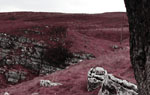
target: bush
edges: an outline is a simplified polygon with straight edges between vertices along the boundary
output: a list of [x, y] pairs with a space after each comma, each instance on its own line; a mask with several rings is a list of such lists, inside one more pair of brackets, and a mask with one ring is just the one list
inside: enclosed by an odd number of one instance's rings
[[[67, 36], [67, 27], [65, 26], [53, 26], [50, 33], [50, 37], [53, 41], [62, 42], [62, 44]], [[57, 41], [57, 39], [58, 39], [58, 40]]]
[[11, 20], [15, 20], [18, 19], [14, 16], [12, 16], [7, 19]]
[[72, 58], [73, 56], [73, 54], [69, 51], [70, 50], [66, 48], [61, 45], [57, 45], [57, 47], [49, 48], [44, 55], [44, 59], [52, 65], [55, 66], [60, 67], [64, 66], [62, 67], [66, 67], [68, 65], [64, 63], [66, 62], [65, 61], [68, 59]]
[[[51, 45], [52, 46], [48, 48], [44, 55], [44, 59], [49, 63], [54, 66], [60, 67], [64, 67], [68, 64], [65, 64], [65, 62], [68, 58], [69, 59], [73, 57], [73, 55], [70, 51], [69, 48], [71, 47], [72, 43], [70, 40], [67, 40], [67, 27], [63, 26], [56, 26], [52, 27], [50, 34], [51, 39], [53, 39], [52, 41], [55, 43]], [[60, 39], [58, 40], [53, 40], [55, 39]]]

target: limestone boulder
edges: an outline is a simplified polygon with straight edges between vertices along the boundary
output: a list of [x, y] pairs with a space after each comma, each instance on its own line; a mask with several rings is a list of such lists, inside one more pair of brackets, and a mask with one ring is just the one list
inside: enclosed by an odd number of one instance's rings
[[88, 91], [91, 91], [101, 86], [102, 83], [104, 79], [105, 75], [107, 75], [107, 71], [101, 67], [94, 67], [96, 68], [91, 68], [88, 72], [88, 82], [87, 87]]
[[107, 74], [109, 75], [106, 75], [101, 88], [98, 94], [99, 95], [138, 95], [137, 90], [137, 86], [136, 85], [125, 80], [122, 80], [113, 76], [114, 75]]

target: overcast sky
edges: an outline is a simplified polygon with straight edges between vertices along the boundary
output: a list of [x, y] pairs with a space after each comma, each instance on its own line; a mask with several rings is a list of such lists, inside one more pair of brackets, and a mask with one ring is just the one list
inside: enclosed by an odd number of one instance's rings
[[124, 12], [126, 11], [124, 3], [124, 0], [0, 0], [0, 12], [4, 12], [21, 11], [31, 11], [40, 12], [57, 12], [74, 13], [95, 13], [112, 12]]

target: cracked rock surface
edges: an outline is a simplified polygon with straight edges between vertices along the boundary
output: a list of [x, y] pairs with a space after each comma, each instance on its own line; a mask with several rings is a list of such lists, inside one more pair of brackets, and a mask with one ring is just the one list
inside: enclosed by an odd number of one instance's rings
[[[47, 51], [48, 47], [48, 44], [47, 44], [42, 41], [36, 41], [32, 39], [26, 37], [20, 36], [16, 36], [3, 33], [0, 33], [0, 70], [0, 74], [4, 76], [9, 84], [15, 84], [34, 78], [29, 76], [32, 76], [47, 75], [59, 70], [62, 70], [62, 68], [49, 64], [44, 58], [43, 60], [43, 54]], [[80, 53], [73, 53], [73, 58], [66, 60], [66, 64], [73, 65], [71, 64], [75, 64], [87, 59], [88, 60], [94, 58], [95, 58], [92, 54], [86, 53], [82, 53], [78, 52]]]
[[101, 87], [99, 91], [98, 95], [138, 95], [137, 90], [137, 86], [134, 84], [125, 80], [120, 79], [116, 77], [111, 74], [107, 74], [107, 72], [104, 68], [100, 67], [94, 67], [96, 68], [91, 68], [88, 73], [88, 82], [87, 87], [88, 91], [91, 91], [97, 88]]

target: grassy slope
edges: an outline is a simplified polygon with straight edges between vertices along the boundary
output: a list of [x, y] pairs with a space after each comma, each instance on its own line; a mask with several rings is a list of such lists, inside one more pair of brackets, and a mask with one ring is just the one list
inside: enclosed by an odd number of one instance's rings
[[[7, 91], [11, 93], [11, 95], [31, 95], [31, 93], [37, 92], [41, 95], [97, 95], [99, 89], [96, 90], [92, 92], [88, 92], [86, 88], [87, 82], [87, 71], [92, 67], [97, 66], [101, 66], [105, 68], [109, 72], [117, 76], [135, 83], [132, 68], [130, 64], [129, 58], [129, 54], [128, 37], [129, 37], [128, 28], [127, 18], [126, 18], [125, 13], [110, 13], [90, 15], [82, 14], [69, 14], [41, 13], [1, 13], [0, 16], [0, 32], [4, 32], [12, 34], [16, 34], [26, 36], [40, 40], [42, 39], [46, 41], [46, 37], [42, 37], [37, 35], [26, 35], [19, 31], [17, 30], [20, 29], [26, 29], [30, 27], [37, 26], [43, 27], [45, 26], [62, 25], [66, 25], [69, 27], [68, 32], [69, 30], [68, 40], [69, 38], [72, 42], [73, 40], [73, 46], [71, 48], [72, 51], [84, 51], [92, 53], [97, 57], [96, 59], [88, 61], [84, 61], [79, 64], [72, 66], [65, 70], [59, 71], [47, 76], [39, 77], [33, 79], [33, 80], [22, 83], [5, 89], [1, 89], [0, 92], [2, 92]], [[63, 84], [62, 86], [54, 87], [50, 88], [40, 87], [39, 84], [39, 80], [42, 79], [49, 79], [53, 81], [59, 82]], [[119, 40], [120, 42], [121, 23], [124, 26], [123, 37], [124, 40], [122, 44], [123, 49], [118, 49], [114, 51], [113, 52], [112, 46], [115, 45], [119, 45], [120, 47]], [[123, 15], [125, 18], [125, 20], [122, 22]], [[47, 30], [43, 30], [43, 32], [49, 31]]]

